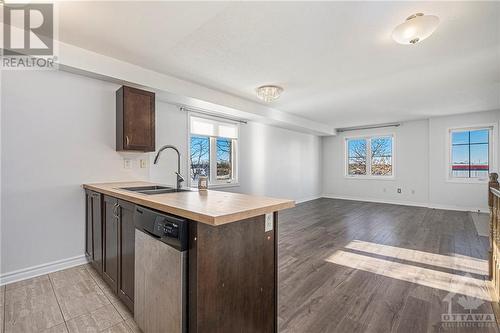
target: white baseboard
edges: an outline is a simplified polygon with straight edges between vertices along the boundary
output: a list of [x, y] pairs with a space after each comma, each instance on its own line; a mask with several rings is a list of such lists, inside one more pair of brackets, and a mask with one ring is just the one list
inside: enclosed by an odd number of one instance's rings
[[297, 204], [298, 204], [314, 200], [319, 199], [323, 197], [322, 195], [317, 195], [319, 196], [314, 196], [306, 198], [300, 199], [295, 201], [296, 203]]
[[489, 214], [489, 209], [486, 207], [469, 207], [449, 205], [436, 204], [424, 202], [416, 202], [401, 200], [396, 200], [376, 199], [367, 197], [347, 196], [342, 196], [331, 194], [323, 194], [323, 197], [327, 198], [338, 199], [359, 201], [370, 202], [383, 203], [401, 205], [422, 207], [438, 209], [449, 210], [464, 211], [468, 211], [477, 212], [478, 210], [482, 212], [488, 212]]
[[48, 263], [30, 267], [23, 269], [5, 273], [0, 275], [0, 285], [3, 285], [27, 279], [72, 267], [84, 264], [86, 264], [88, 261], [85, 255], [81, 255], [74, 257], [60, 260]]
[[480, 211], [482, 213], [489, 213], [489, 208], [487, 207], [469, 207], [461, 206], [449, 205], [435, 204], [429, 203], [429, 208], [440, 209], [447, 210], [468, 211], [472, 212], [476, 212]]
[[323, 197], [327, 198], [358, 201], [368, 202], [383, 203], [401, 205], [413, 206], [422, 207], [428, 207], [427, 203], [407, 201], [401, 200], [396, 200], [376, 199], [367, 197], [349, 196], [342, 196], [331, 194], [323, 194]]

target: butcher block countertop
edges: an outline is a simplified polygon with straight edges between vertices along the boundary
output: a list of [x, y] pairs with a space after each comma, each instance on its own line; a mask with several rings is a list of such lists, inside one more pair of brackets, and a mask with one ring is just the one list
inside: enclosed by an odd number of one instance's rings
[[229, 223], [293, 207], [296, 205], [293, 200], [264, 197], [210, 190], [204, 191], [177, 192], [172, 193], [148, 195], [121, 189], [119, 188], [141, 186], [158, 185], [158, 184], [146, 182], [116, 182], [112, 183], [84, 184], [84, 188], [108, 195], [167, 213], [215, 226]]

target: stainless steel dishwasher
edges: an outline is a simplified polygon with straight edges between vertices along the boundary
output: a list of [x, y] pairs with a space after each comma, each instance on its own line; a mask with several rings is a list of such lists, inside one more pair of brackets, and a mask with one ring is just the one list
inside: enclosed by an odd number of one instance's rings
[[184, 219], [139, 206], [136, 206], [134, 217], [136, 229], [135, 234], [135, 286], [134, 319], [144, 333], [156, 333], [160, 332], [177, 333], [187, 332], [187, 259], [188, 237], [188, 221]]

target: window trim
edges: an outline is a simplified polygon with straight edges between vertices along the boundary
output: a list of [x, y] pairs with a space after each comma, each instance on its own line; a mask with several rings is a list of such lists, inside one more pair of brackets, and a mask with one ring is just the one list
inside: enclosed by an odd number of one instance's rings
[[478, 124], [474, 125], [453, 127], [447, 128], [446, 141], [446, 150], [447, 148], [445, 166], [445, 178], [446, 182], [453, 183], [476, 184], [489, 183], [489, 177], [483, 178], [466, 178], [452, 177], [451, 173], [452, 153], [452, 139], [451, 141], [452, 132], [457, 131], [470, 131], [484, 129], [491, 129], [489, 136], [489, 145], [488, 149], [489, 159], [489, 170], [488, 174], [492, 172], [496, 172], [497, 166], [497, 154], [495, 153], [497, 138], [497, 127], [498, 123], [489, 123], [485, 124]]
[[[396, 179], [396, 143], [395, 145], [396, 137], [396, 133], [392, 132], [386, 133], [379, 133], [377, 134], [345, 136], [344, 139], [344, 178], [348, 179], [371, 180], [379, 180], [392, 181]], [[391, 160], [392, 164], [392, 173], [390, 176], [376, 175], [371, 175], [371, 140], [374, 138], [380, 138], [382, 137], [390, 137], [392, 138], [391, 142], [392, 156]], [[348, 170], [348, 164], [349, 160], [348, 153], [348, 141], [355, 139], [363, 139], [368, 140], [367, 147], [367, 175], [349, 175]]]
[[217, 181], [216, 176], [217, 168], [212, 168], [212, 160], [215, 161], [215, 166], [217, 161], [216, 144], [216, 139], [219, 137], [211, 136], [204, 136], [209, 138], [210, 152], [210, 172], [208, 188], [217, 188], [236, 187], [240, 186], [239, 181], [239, 146], [238, 142], [240, 138], [240, 124], [237, 122], [213, 116], [202, 114], [190, 111], [187, 114], [187, 149], [188, 153], [186, 154], [187, 176], [187, 183], [188, 187], [198, 188], [198, 184], [192, 182], [191, 175], [190, 148], [191, 150], [191, 136], [197, 134], [191, 134], [191, 117], [201, 118], [221, 123], [236, 125], [238, 132], [238, 139], [232, 139], [233, 177], [231, 182], [223, 181]]

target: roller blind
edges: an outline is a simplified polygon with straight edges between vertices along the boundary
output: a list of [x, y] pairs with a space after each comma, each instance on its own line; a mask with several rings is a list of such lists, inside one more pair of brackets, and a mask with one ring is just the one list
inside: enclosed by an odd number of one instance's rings
[[191, 134], [206, 136], [215, 137], [221, 137], [234, 139], [238, 139], [238, 125], [236, 124], [228, 123], [215, 120], [191, 116], [190, 119], [190, 130]]

